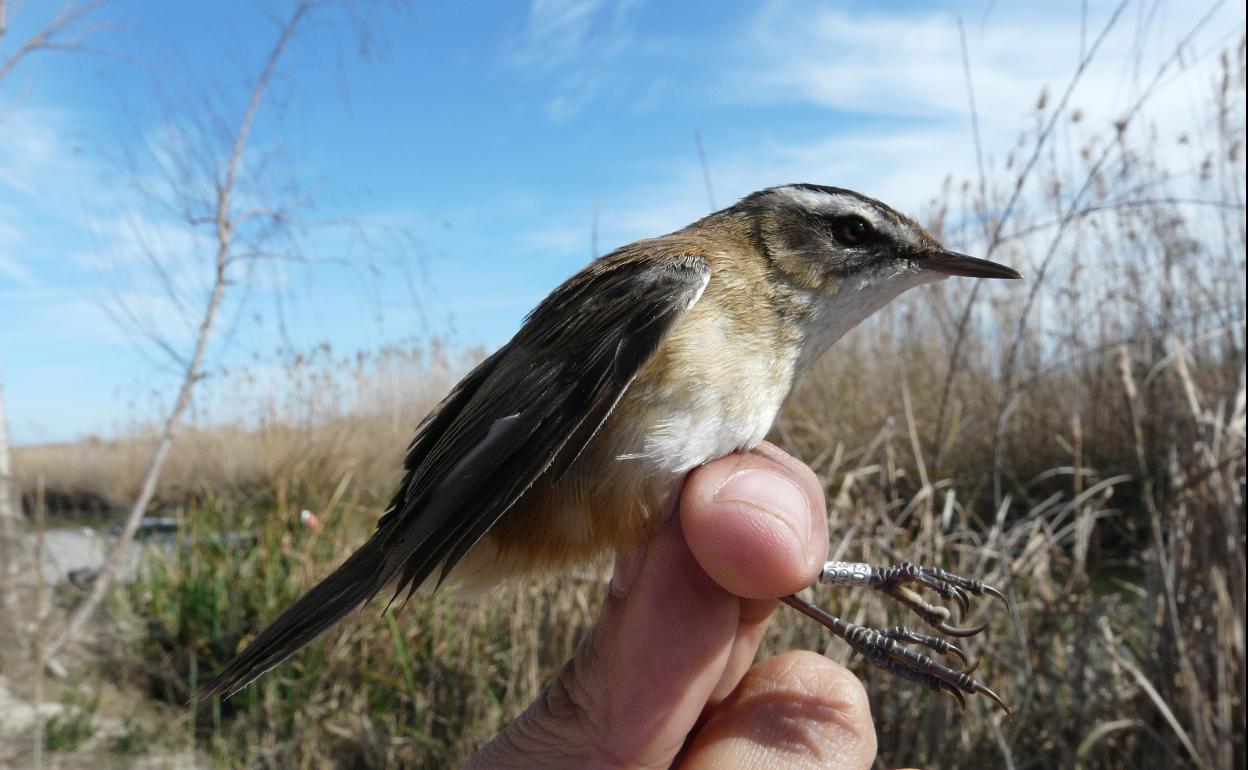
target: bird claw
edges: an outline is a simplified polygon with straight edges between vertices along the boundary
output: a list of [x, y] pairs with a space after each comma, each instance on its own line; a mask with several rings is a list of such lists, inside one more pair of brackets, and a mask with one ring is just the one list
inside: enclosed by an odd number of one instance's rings
[[887, 567], [870, 567], [870, 577], [867, 584], [887, 594], [912, 610], [928, 624], [946, 634], [961, 637], [972, 636], [982, 632], [987, 624], [971, 627], [954, 626], [948, 622], [952, 614], [947, 608], [935, 606], [927, 601], [909, 586], [924, 586], [957, 605], [959, 623], [969, 610], [971, 596], [988, 596], [1001, 600], [1008, 610], [1010, 606], [1005, 596], [997, 589], [980, 581], [956, 575], [938, 567], [919, 566], [907, 561], [899, 565]]
[[[995, 692], [971, 676], [979, 664], [970, 665], [962, 648], [942, 638], [920, 634], [901, 626], [880, 630], [853, 625], [795, 596], [787, 596], [782, 600], [822, 624], [877, 666], [948, 695], [964, 710], [966, 695], [980, 694], [989, 698], [1009, 716], [1012, 711]], [[980, 581], [958, 576], [940, 568], [915, 565], [908, 562], [888, 567], [876, 567], [863, 563], [828, 562], [820, 574], [820, 583], [871, 587], [888, 595], [907, 607], [929, 625], [947, 636], [962, 638], [978, 635], [987, 629], [987, 623], [965, 627], [950, 623], [952, 614], [949, 608], [931, 604], [912, 587], [926, 587], [957, 607], [959, 624], [969, 610], [972, 596], [987, 596], [1001, 600], [1008, 610], [1011, 604], [999, 590]], [[962, 670], [947, 667], [927, 655], [909, 648], [905, 644], [921, 645], [938, 654], [956, 656], [961, 662]]]
[[966, 694], [981, 694], [987, 696], [1009, 715], [1011, 710], [998, 695], [985, 685], [972, 677], [968, 671], [950, 668], [924, 654], [904, 646], [904, 642], [922, 644], [938, 652], [948, 652], [959, 656], [965, 661], [965, 655], [955, 645], [940, 639], [919, 634], [903, 627], [884, 630], [873, 629], [849, 623], [794, 595], [782, 597], [782, 601], [825, 626], [873, 664], [909, 680], [950, 695], [964, 708]]
[[997, 706], [1001, 708], [1005, 714], [1007, 718], [1012, 718], [1013, 714], [1012, 709], [1005, 703], [1003, 699], [992, 690], [976, 680], [975, 687], [976, 693], [984, 695], [988, 697], [995, 702]]
[[944, 622], [932, 623], [934, 628], [950, 636], [961, 638], [965, 638], [977, 635], [983, 632], [987, 627], [987, 623], [982, 623], [979, 625], [971, 627], [961, 627], [951, 626]]
[[[921, 644], [940, 654], [954, 655], [960, 659], [964, 667], [968, 665], [968, 659], [965, 652], [958, 646], [938, 637], [923, 635], [901, 626], [878, 632], [882, 635], [899, 642]], [[978, 662], [974, 665], [978, 666]]]
[[969, 598], [965, 591], [955, 586], [951, 590], [954, 601], [958, 604], [959, 610], [959, 621], [964, 617], [969, 608]]
[[1008, 613], [1012, 610], [1011, 604], [1005, 595], [997, 589], [987, 584], [981, 584], [982, 586], [983, 592], [1001, 601]]
[[966, 706], [966, 700], [962, 693], [955, 687], [943, 681], [939, 681], [936, 688], [937, 690], [946, 694], [956, 703], [961, 711], [965, 712]]

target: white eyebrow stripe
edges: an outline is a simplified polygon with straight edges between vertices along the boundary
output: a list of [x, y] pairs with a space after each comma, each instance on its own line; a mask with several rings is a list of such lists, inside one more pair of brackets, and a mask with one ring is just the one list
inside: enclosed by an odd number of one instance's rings
[[848, 205], [838, 209], [836, 212], [838, 216], [851, 215], [858, 215], [874, 225], [879, 229], [883, 219], [877, 210], [873, 207], [863, 202], [854, 199], [850, 199], [845, 201]]
[[802, 209], [829, 216], [860, 216], [873, 225], [877, 230], [898, 243], [913, 246], [921, 245], [921, 239], [903, 216], [883, 209], [851, 193], [836, 193], [796, 186], [770, 188], [773, 193], [788, 202]]
[[776, 190], [777, 194], [803, 209], [837, 216], [858, 215], [874, 225], [878, 230], [896, 232], [892, 222], [868, 202], [846, 194], [836, 195], [820, 191], [793, 187], [784, 187]]
[[826, 193], [805, 188], [789, 187], [776, 188], [775, 193], [786, 198], [800, 207], [807, 209], [817, 209], [827, 205], [833, 201], [833, 197]]
[[814, 211], [821, 211], [839, 216], [846, 215], [859, 215], [871, 222], [878, 223], [885, 219], [875, 207], [851, 194], [837, 194], [806, 188], [789, 186], [775, 189], [775, 193], [803, 209]]

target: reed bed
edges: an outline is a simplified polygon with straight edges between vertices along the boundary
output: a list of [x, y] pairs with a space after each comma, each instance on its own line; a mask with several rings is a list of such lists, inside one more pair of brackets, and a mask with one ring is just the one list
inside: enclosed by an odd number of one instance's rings
[[[876, 713], [881, 767], [1234, 767], [1244, 765], [1245, 397], [1244, 43], [1223, 54], [1223, 74], [1208, 93], [1208, 133], [1200, 137], [1158, 137], [1146, 122], [1127, 120], [1098, 132], [1061, 102], [1043, 96], [1013, 155], [988, 162], [983, 179], [947, 185], [926, 216], [948, 244], [1014, 265], [1028, 277], [1012, 286], [950, 282], [908, 295], [838, 345], [791, 398], [771, 438], [808, 462], [826, 483], [834, 559], [926, 562], [990, 581], [1008, 590], [1011, 612], [980, 610], [990, 630], [968, 642], [983, 677], [1015, 706], [1011, 720], [974, 701], [963, 715], [943, 699], [880, 674], [833, 643], [829, 651], [863, 675]], [[193, 713], [181, 707], [194, 686], [365, 536], [393, 487], [410, 429], [473, 358], [415, 344], [346, 360], [325, 349], [280, 361], [281, 394], [252, 399], [257, 380], [241, 372], [207, 385], [238, 413], [231, 422], [208, 406], [178, 441], [158, 498], [182, 523], [177, 546], [136, 582], [117, 589], [86, 668], [164, 703], [168, 729], [222, 765], [243, 767], [442, 766], [463, 758], [535, 697], [593, 622], [606, 582], [602, 567], [539, 585], [506, 586], [488, 601], [458, 604], [442, 596], [415, 599], [393, 616], [366, 609], [235, 700]], [[130, 496], [149, 441], [140, 430], [126, 440], [19, 449], [15, 465], [28, 490], [43, 478], [50, 499], [115, 505]], [[817, 589], [815, 599], [857, 623], [910, 622], [874, 596]], [[780, 608], [765, 643], [766, 651], [827, 646], [821, 629]], [[318, 531], [298, 523], [305, 508], [323, 521]], [[1057, 125], [1066, 137], [1059, 152], [1050, 139]]]

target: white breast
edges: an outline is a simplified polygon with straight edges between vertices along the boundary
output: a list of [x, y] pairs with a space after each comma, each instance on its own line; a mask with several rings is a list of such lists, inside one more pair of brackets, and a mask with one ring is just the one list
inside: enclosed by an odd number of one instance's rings
[[673, 401], [666, 417], [652, 424], [644, 439], [642, 452], [623, 455], [620, 459], [643, 459], [653, 470], [682, 474], [706, 462], [742, 449], [753, 448], [765, 438], [788, 391], [787, 382], [783, 388], [767, 383], [759, 383], [751, 393], [718, 394], [709, 392], [684, 394], [686, 398]]
[[681, 475], [701, 464], [739, 450], [753, 448], [765, 438], [792, 384], [798, 350], [780, 351], [765, 343], [729, 339], [711, 315], [705, 317], [700, 332], [674, 344], [684, 346], [675, 357], [681, 370], [646, 397], [651, 404], [662, 403], [662, 409], [643, 410], [649, 415], [648, 424], [633, 426], [631, 446], [617, 456], [620, 460], [642, 460], [656, 478], [666, 474]]

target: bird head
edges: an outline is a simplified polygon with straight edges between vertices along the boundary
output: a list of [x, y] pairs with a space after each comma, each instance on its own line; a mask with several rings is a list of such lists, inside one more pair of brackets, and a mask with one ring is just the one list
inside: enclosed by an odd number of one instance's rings
[[807, 184], [795, 184], [766, 189], [749, 196], [723, 213], [750, 228], [775, 281], [789, 288], [778, 292], [789, 299], [780, 303], [780, 311], [802, 330], [800, 369], [804, 369], [835, 341], [907, 289], [953, 276], [1020, 279], [1020, 274], [1010, 267], [947, 250], [918, 223], [879, 201], [846, 189]]
[[898, 289], [893, 296], [909, 287], [953, 276], [1020, 279], [1020, 273], [1006, 266], [947, 250], [918, 223], [877, 200], [846, 189], [807, 184], [794, 184], [763, 190], [744, 199], [738, 206], [756, 221], [762, 244], [779, 270], [797, 287], [837, 294], [848, 285]]

